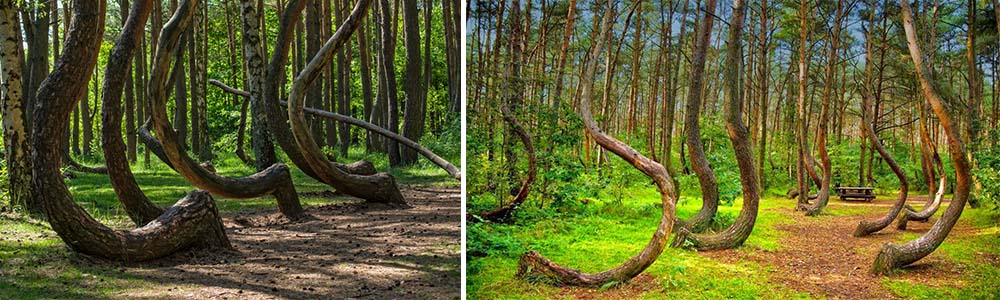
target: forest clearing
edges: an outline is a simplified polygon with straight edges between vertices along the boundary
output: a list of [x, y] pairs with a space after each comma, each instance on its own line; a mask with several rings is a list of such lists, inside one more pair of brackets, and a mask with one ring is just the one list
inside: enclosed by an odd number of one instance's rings
[[467, 281], [470, 299], [996, 299], [1000, 280], [1000, 171], [1000, 72], [1000, 5], [995, 1], [814, 1], [676, 0], [513, 1], [472, 1], [467, 25], [469, 133], [468, 144]]

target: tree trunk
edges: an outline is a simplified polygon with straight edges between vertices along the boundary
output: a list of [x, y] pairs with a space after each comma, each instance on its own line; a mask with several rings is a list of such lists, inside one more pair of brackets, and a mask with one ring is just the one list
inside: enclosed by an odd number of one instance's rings
[[693, 232], [701, 232], [710, 227], [718, 208], [719, 198], [717, 179], [706, 157], [701, 138], [699, 121], [701, 116], [703, 82], [706, 57], [714, 21], [714, 14], [717, 0], [708, 0], [703, 9], [704, 14], [695, 37], [691, 61], [691, 68], [689, 80], [690, 84], [687, 97], [684, 127], [691, 166], [698, 178], [702, 192], [702, 206], [697, 215], [686, 221], [681, 222], [684, 227]]
[[[668, 242], [668, 237], [674, 222], [675, 204], [673, 184], [669, 174], [662, 165], [642, 155], [636, 150], [605, 133], [600, 129], [591, 112], [592, 82], [598, 57], [601, 52], [603, 38], [597, 38], [582, 72], [581, 83], [581, 114], [588, 133], [593, 136], [597, 143], [618, 155], [648, 176], [655, 182], [661, 195], [662, 213], [659, 224], [651, 240], [640, 253], [615, 268], [598, 273], [589, 274], [561, 266], [541, 256], [538, 252], [529, 251], [520, 258], [516, 277], [523, 278], [538, 276], [548, 277], [561, 284], [578, 286], [599, 287], [609, 283], [624, 283], [639, 274], [656, 261]], [[603, 37], [609, 33], [613, 13], [604, 13], [600, 32]]]
[[[121, 35], [112, 52], [107, 65], [103, 82], [102, 95], [102, 133], [101, 146], [103, 150], [109, 177], [116, 194], [125, 211], [133, 222], [140, 227], [158, 218], [165, 211], [149, 200], [138, 185], [126, 159], [127, 147], [121, 136], [122, 107], [122, 87], [124, 83], [126, 90], [130, 82], [130, 62], [135, 54], [144, 33], [143, 29], [154, 1], [150, 0], [138, 0], [133, 8], [121, 19], [132, 21], [124, 23]], [[122, 2], [122, 10], [128, 9], [127, 0]], [[128, 102], [126, 93], [126, 107]]]
[[19, 20], [15, 0], [0, 0], [0, 48], [0, 61], [2, 68], [0, 72], [0, 103], [0, 115], [2, 123], [4, 157], [8, 171], [7, 184], [11, 207], [24, 207], [29, 213], [38, 214], [42, 212], [42, 208], [33, 196], [32, 185], [32, 162], [30, 157], [31, 151], [28, 133], [26, 100], [23, 93], [22, 80], [23, 45], [18, 25]]
[[800, 34], [799, 38], [798, 61], [798, 70], [797, 125], [797, 130], [796, 135], [798, 144], [797, 157], [797, 171], [798, 203], [795, 209], [802, 210], [808, 203], [808, 194], [809, 190], [808, 183], [806, 179], [807, 168], [811, 170], [807, 161], [807, 145], [808, 134], [806, 120], [806, 104], [808, 77], [807, 50], [809, 37], [808, 6], [808, 1], [802, 0], [798, 12]]
[[[568, 9], [567, 14], [563, 40], [558, 56], [556, 70], [557, 68], [556, 81], [554, 86], [553, 103], [553, 107], [559, 109], [561, 102], [561, 95], [563, 88], [563, 78], [565, 75], [566, 63], [568, 50], [571, 38], [574, 32], [574, 28], [576, 4], [576, 0], [569, 0], [567, 5]], [[446, 2], [449, 0], [442, 0]]]
[[853, 234], [856, 237], [866, 236], [883, 229], [889, 225], [896, 217], [902, 209], [906, 201], [909, 187], [908, 181], [905, 173], [892, 157], [882, 144], [873, 128], [873, 124], [870, 115], [869, 107], [871, 107], [869, 99], [869, 94], [864, 89], [867, 87], [862, 87], [862, 125], [864, 134], [896, 175], [900, 182], [900, 188], [897, 200], [886, 215], [874, 221], [862, 220], [858, 225]]
[[[195, 163], [180, 146], [180, 136], [171, 130], [166, 109], [166, 72], [170, 63], [170, 57], [166, 55], [157, 55], [150, 81], [150, 98], [152, 106], [152, 120], [166, 155], [175, 170], [196, 186], [223, 197], [244, 199], [260, 197], [266, 195], [275, 195], [281, 213], [291, 220], [299, 219], [304, 213], [292, 182], [289, 169], [284, 164], [275, 164], [262, 171], [244, 178], [233, 179], [221, 176]], [[178, 31], [165, 32], [157, 53], [165, 53], [176, 44], [181, 35]], [[197, 8], [183, 7], [178, 11], [184, 17], [172, 28], [167, 29], [183, 30], [189, 25], [193, 12], [185, 11]], [[192, 6], [198, 6], [196, 1]]]
[[[398, 133], [399, 127], [398, 100], [394, 67], [395, 55], [395, 46], [394, 42], [395, 38], [393, 27], [395, 26], [394, 19], [388, 0], [379, 0], [379, 7], [382, 25], [381, 36], [382, 45], [380, 53], [382, 73], [384, 77], [385, 85], [387, 110], [387, 123], [388, 129], [394, 133]], [[397, 143], [391, 140], [386, 142], [389, 161], [391, 166], [399, 166], [401, 162], [399, 148]]]
[[945, 106], [943, 99], [939, 96], [938, 89], [931, 80], [926, 67], [923, 63], [923, 58], [918, 40], [914, 28], [909, 1], [901, 0], [900, 5], [902, 9], [903, 25], [906, 35], [909, 52], [914, 64], [924, 97], [927, 99], [945, 131], [948, 143], [948, 148], [954, 164], [957, 182], [951, 203], [939, 220], [921, 237], [902, 245], [888, 244], [883, 245], [873, 264], [872, 273], [880, 275], [887, 275], [892, 273], [894, 269], [905, 266], [917, 261], [933, 252], [944, 240], [957, 222], [965, 206], [969, 196], [972, 178], [969, 163], [965, 156], [966, 152], [950, 113]]
[[749, 139], [749, 132], [743, 121], [744, 86], [742, 77], [745, 73], [743, 71], [742, 36], [747, 4], [741, 0], [735, 0], [734, 5], [729, 34], [727, 41], [727, 52], [724, 66], [725, 90], [727, 101], [725, 112], [726, 118], [726, 127], [732, 142], [740, 173], [744, 201], [739, 215], [734, 223], [724, 231], [717, 234], [705, 235], [692, 234], [685, 228], [680, 228], [672, 244], [673, 247], [682, 247], [689, 242], [695, 248], [699, 250], [714, 250], [734, 248], [740, 246], [749, 236], [755, 224], [760, 196], [760, 186], [757, 180], [757, 174], [754, 168], [754, 160]]
[[832, 169], [831, 161], [827, 149], [827, 139], [830, 109], [830, 104], [833, 91], [833, 85], [836, 79], [835, 72], [837, 68], [838, 54], [840, 41], [841, 25], [845, 15], [849, 15], [849, 11], [843, 13], [843, 0], [839, 0], [837, 3], [834, 26], [830, 44], [826, 69], [826, 78], [822, 98], [822, 105], [818, 127], [817, 140], [817, 146], [821, 162], [822, 176], [816, 201], [811, 205], [807, 205], [805, 208], [807, 216], [818, 216], [826, 206], [829, 199], [831, 187]]
[[347, 194], [361, 197], [369, 201], [384, 203], [399, 207], [408, 207], [392, 176], [387, 173], [380, 173], [366, 176], [350, 174], [328, 161], [308, 129], [308, 125], [304, 116], [305, 103], [303, 99], [304, 93], [317, 78], [321, 71], [331, 59], [334, 52], [348, 42], [351, 35], [358, 28], [371, 0], [360, 0], [344, 23], [339, 26], [337, 31], [303, 70], [293, 83], [290, 93], [288, 104], [288, 115], [293, 135], [301, 150], [304, 157], [317, 173], [323, 182], [331, 185]]
[[247, 89], [252, 95], [249, 99], [251, 110], [251, 124], [252, 128], [251, 135], [251, 142], [256, 164], [257, 171], [262, 171], [278, 162], [267, 125], [274, 127], [279, 126], [264, 118], [267, 110], [271, 109], [266, 106], [263, 93], [268, 84], [264, 77], [264, 60], [263, 47], [261, 43], [259, 18], [258, 14], [264, 9], [254, 7], [254, 0], [241, 0], [241, 10], [243, 46], [243, 54], [247, 64]]
[[53, 230], [75, 251], [99, 257], [124, 261], [141, 261], [161, 257], [190, 247], [199, 246], [231, 248], [213, 200], [207, 193], [198, 191], [191, 193], [149, 225], [127, 232], [113, 230], [99, 223], [74, 201], [59, 172], [60, 154], [58, 144], [65, 128], [69, 114], [82, 95], [87, 82], [79, 78], [91, 73], [95, 66], [104, 25], [104, 2], [89, 0], [75, 0], [72, 29], [67, 35], [65, 52], [57, 62], [55, 70], [39, 89], [36, 115], [37, 125], [32, 131], [34, 170], [33, 183], [39, 193], [35, 196], [41, 203]]
[[[405, 69], [405, 75], [404, 87], [407, 97], [404, 113], [403, 136], [418, 142], [424, 132], [426, 109], [426, 90], [421, 78], [423, 65], [420, 51], [419, 16], [416, 0], [403, 0], [403, 9], [407, 63]], [[401, 164], [406, 165], [414, 164], [418, 157], [416, 152], [409, 148], [401, 148]]]

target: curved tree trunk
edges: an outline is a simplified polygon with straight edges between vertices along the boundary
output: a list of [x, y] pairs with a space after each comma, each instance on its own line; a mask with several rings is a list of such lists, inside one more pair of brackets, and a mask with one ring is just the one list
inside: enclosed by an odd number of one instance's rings
[[693, 232], [700, 232], [709, 228], [718, 209], [719, 197], [717, 180], [704, 152], [700, 131], [700, 111], [702, 104], [703, 81], [706, 57], [714, 21], [714, 14], [717, 1], [713, 0], [708, 0], [703, 9], [703, 15], [701, 19], [692, 51], [690, 81], [688, 92], [685, 115], [684, 127], [691, 166], [698, 178], [702, 192], [702, 207], [694, 217], [686, 221], [679, 221], [680, 225]]
[[947, 138], [949, 151], [955, 168], [957, 182], [952, 201], [948, 208], [937, 222], [921, 237], [901, 245], [887, 244], [883, 245], [873, 264], [872, 273], [882, 275], [888, 275], [896, 268], [902, 267], [917, 261], [933, 252], [944, 240], [957, 222], [969, 198], [972, 177], [969, 163], [965, 155], [965, 150], [952, 117], [930, 77], [926, 67], [923, 63], [923, 58], [914, 27], [909, 0], [900, 0], [902, 11], [903, 24], [906, 34], [908, 48], [915, 67], [922, 91], [938, 118], [943, 128]]
[[[327, 111], [308, 107], [304, 107], [304, 111], [309, 114], [361, 127], [367, 130], [397, 141], [402, 144], [415, 150], [442, 168], [456, 179], [461, 180], [461, 171], [454, 165], [419, 144], [400, 135], [391, 132], [378, 126], [358, 119]], [[365, 160], [350, 164], [337, 166], [353, 174], [368, 175], [375, 174], [374, 166]], [[249, 97], [249, 93], [245, 91], [233, 88], [219, 81], [213, 79], [208, 82], [222, 89], [227, 92], [244, 97]], [[282, 105], [287, 105], [287, 101], [281, 101]]]
[[805, 207], [807, 216], [818, 216], [828, 203], [831, 187], [832, 167], [830, 158], [827, 149], [827, 139], [830, 108], [830, 99], [832, 96], [835, 77], [835, 70], [837, 65], [841, 28], [841, 21], [843, 18], [843, 1], [837, 1], [834, 26], [830, 44], [826, 69], [826, 77], [822, 99], [819, 128], [817, 136], [817, 146], [821, 162], [821, 166], [823, 175], [820, 182], [820, 189], [817, 196], [816, 202]]
[[947, 177], [944, 173], [943, 165], [935, 150], [933, 157], [933, 161], [937, 168], [937, 171], [939, 175], [939, 183], [936, 192], [927, 204], [919, 211], [909, 206], [905, 206], [902, 214], [897, 221], [896, 228], [899, 230], [905, 230], [907, 226], [907, 221], [912, 221], [927, 222], [935, 214], [940, 207], [945, 193]]
[[322, 181], [350, 195], [359, 197], [368, 201], [384, 203], [400, 207], [408, 207], [392, 176], [387, 173], [380, 173], [372, 175], [359, 175], [348, 173], [332, 164], [325, 156], [313, 137], [304, 114], [305, 102], [303, 98], [308, 86], [316, 80], [326, 64], [330, 62], [335, 50], [340, 48], [349, 41], [350, 36], [358, 27], [372, 0], [360, 0], [344, 23], [339, 26], [337, 31], [324, 45], [316, 55], [295, 79], [291, 89], [288, 104], [288, 116], [291, 126], [292, 133], [305, 159], [313, 168]]
[[[656, 184], [661, 195], [662, 213], [659, 224], [651, 240], [640, 253], [615, 268], [597, 273], [589, 274], [555, 264], [534, 251], [527, 252], [519, 259], [517, 277], [522, 278], [540, 276], [552, 279], [559, 284], [594, 287], [599, 287], [611, 282], [622, 283], [636, 276], [654, 263], [665, 247], [674, 222], [675, 204], [673, 183], [667, 170], [660, 164], [647, 158], [631, 147], [617, 140], [600, 129], [591, 112], [592, 82], [599, 53], [600, 54], [604, 38], [595, 38], [595, 44], [586, 61], [582, 74], [580, 111], [587, 131], [599, 145], [615, 153], [651, 178]], [[610, 6], [604, 15], [599, 37], [608, 35], [612, 20]]]
[[883, 145], [877, 136], [873, 128], [870, 108], [869, 94], [865, 92], [863, 86], [862, 91], [862, 126], [864, 131], [864, 135], [868, 137], [869, 141], [882, 157], [896, 175], [900, 182], [900, 188], [897, 200], [886, 215], [874, 221], [861, 220], [853, 234], [856, 237], [866, 236], [887, 227], [902, 209], [907, 199], [908, 187], [908, 181], [904, 172], [888, 152]]
[[521, 141], [525, 146], [525, 150], [528, 156], [529, 166], [528, 174], [520, 186], [520, 188], [512, 201], [506, 206], [490, 211], [475, 214], [467, 213], [466, 218], [469, 223], [481, 221], [500, 222], [506, 222], [510, 220], [513, 214], [527, 198], [529, 194], [531, 185], [536, 178], [537, 172], [537, 160], [533, 144], [530, 137], [523, 128], [520, 123], [510, 112], [506, 101], [502, 101], [500, 109], [504, 119], [518, 136]]
[[109, 58], [104, 76], [102, 92], [102, 136], [101, 143], [104, 154], [107, 172], [115, 192], [125, 211], [133, 222], [139, 226], [145, 225], [162, 214], [164, 210], [151, 202], [142, 191], [135, 179], [126, 156], [126, 145], [121, 136], [122, 128], [122, 88], [130, 68], [130, 63], [144, 34], [143, 30], [153, 5], [153, 0], [137, 0], [134, 4], [125, 23], [118, 41]]
[[[313, 169], [313, 165], [306, 161], [288, 126], [288, 121], [285, 107], [281, 105], [279, 96], [281, 88], [286, 81], [286, 64], [296, 20], [300, 19], [306, 0], [290, 0], [286, 5], [283, 11], [274, 47], [271, 53], [271, 57], [265, 71], [265, 79], [263, 85], [263, 105], [265, 106], [263, 114], [252, 113], [256, 116], [264, 117], [267, 128], [270, 134], [293, 163], [308, 176], [335, 187], [334, 185], [323, 180]], [[353, 175], [375, 175], [374, 165], [366, 161], [359, 161], [351, 164], [333, 163], [335, 167]], [[350, 194], [357, 197], [365, 198], [365, 194]]]
[[742, 39], [747, 4], [741, 0], [735, 0], [727, 44], [727, 53], [724, 72], [727, 103], [725, 112], [727, 129], [733, 146], [740, 171], [744, 202], [739, 215], [734, 223], [724, 231], [717, 234], [707, 235], [692, 234], [685, 228], [679, 228], [671, 247], [682, 247], [688, 242], [695, 248], [699, 250], [713, 250], [734, 248], [740, 246], [749, 236], [755, 224], [760, 196], [758, 179], [749, 138], [749, 132], [743, 121], [743, 114], [742, 107], [744, 100], [743, 82]]
[[[166, 108], [166, 75], [170, 62], [170, 55], [156, 55], [150, 77], [149, 93], [152, 109], [151, 116], [165, 154], [175, 170], [196, 186], [223, 197], [244, 199], [255, 198], [270, 194], [275, 196], [280, 211], [289, 219], [297, 219], [302, 216], [303, 211], [293, 184], [289, 170], [284, 164], [275, 164], [262, 171], [244, 178], [232, 179], [215, 174], [194, 162], [183, 149], [179, 138], [169, 123]], [[164, 53], [177, 45], [180, 34], [190, 23], [191, 13], [179, 10], [184, 17], [181, 22], [168, 24], [160, 38], [158, 54]], [[198, 0], [188, 0], [190, 6], [185, 9], [194, 9], [193, 6], [197, 6]]]
[[[40, 202], [53, 230], [74, 250], [85, 254], [114, 260], [137, 261], [153, 259], [195, 246], [231, 248], [213, 200], [207, 193], [199, 191], [193, 192], [146, 226], [130, 231], [115, 231], [99, 223], [74, 201], [59, 172], [60, 152], [59, 144], [66, 129], [69, 115], [82, 95], [87, 81], [78, 79], [84, 74], [90, 74], [95, 67], [104, 24], [105, 5], [100, 0], [74, 0], [71, 30], [67, 34], [65, 51], [57, 62], [54, 70], [39, 89], [35, 118], [37, 126], [32, 130], [34, 173], [33, 184], [37, 193], [36, 198]], [[189, 7], [186, 0], [182, 5], [185, 9]], [[176, 18], [170, 24], [175, 24], [181, 20]]]

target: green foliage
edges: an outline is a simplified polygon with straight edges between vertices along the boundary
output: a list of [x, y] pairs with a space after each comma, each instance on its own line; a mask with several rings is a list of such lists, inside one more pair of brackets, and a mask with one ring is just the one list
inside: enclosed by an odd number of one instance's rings
[[981, 190], [977, 188], [975, 196], [984, 203], [996, 210], [1000, 210], [1000, 150], [995, 147], [985, 147], [974, 153], [979, 168], [973, 169], [973, 174], [982, 186]]

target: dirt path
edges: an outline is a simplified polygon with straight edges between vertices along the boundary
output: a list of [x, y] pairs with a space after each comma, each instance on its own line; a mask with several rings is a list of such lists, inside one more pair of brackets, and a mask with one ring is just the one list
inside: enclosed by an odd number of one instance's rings
[[207, 253], [194, 251], [147, 265], [128, 267], [121, 270], [144, 281], [158, 283], [157, 287], [146, 290], [131, 290], [120, 294], [121, 298], [162, 299], [458, 299], [460, 283], [460, 193], [458, 188], [415, 187], [403, 189], [404, 196], [414, 207], [406, 210], [388, 209], [379, 206], [353, 203], [328, 205], [308, 208], [309, 220], [289, 223], [273, 210], [225, 217], [227, 232], [238, 253]]
[[[782, 251], [743, 251], [731, 250], [700, 253], [704, 256], [731, 262], [742, 260], [754, 261], [775, 268], [770, 275], [771, 283], [780, 284], [798, 291], [807, 292], [814, 296], [824, 296], [831, 299], [891, 299], [898, 298], [880, 284], [881, 277], [869, 275], [869, 269], [882, 245], [889, 242], [897, 243], [902, 232], [895, 229], [894, 224], [871, 236], [857, 239], [851, 235], [860, 220], [873, 220], [882, 216], [895, 199], [882, 199], [862, 204], [831, 199], [829, 210], [863, 205], [873, 207], [869, 212], [844, 216], [823, 215], [817, 218], [807, 217], [791, 208], [771, 208], [790, 220], [776, 228], [785, 233], [781, 241]], [[950, 262], [942, 258], [940, 253], [935, 253], [907, 268], [906, 272], [893, 278], [934, 285], [943, 284], [956, 284], [954, 279], [963, 272], [962, 266]], [[907, 232], [921, 234], [927, 231], [933, 223], [910, 222]], [[960, 221], [953, 230], [951, 235], [960, 235], [974, 230], [967, 224]], [[910, 205], [921, 207], [925, 199], [914, 198], [907, 201]]]

